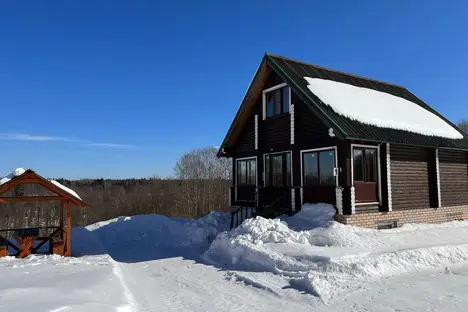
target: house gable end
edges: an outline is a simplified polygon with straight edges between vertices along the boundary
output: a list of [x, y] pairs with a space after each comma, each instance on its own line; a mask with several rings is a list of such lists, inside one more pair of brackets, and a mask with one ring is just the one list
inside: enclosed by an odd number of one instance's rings
[[[268, 59], [268, 55], [265, 55], [250, 85], [226, 136], [218, 152], [218, 157], [231, 157], [237, 148], [244, 150], [252, 145], [252, 130], [254, 123], [254, 115], [258, 114], [260, 119], [262, 119], [263, 109], [263, 104], [262, 91], [285, 82], [290, 87], [294, 103], [307, 107], [315, 117], [326, 129], [335, 128], [335, 135], [342, 137], [342, 133], [330, 119], [316, 106], [307, 105], [309, 100], [306, 94], [278, 67]], [[303, 111], [302, 106], [299, 111]], [[280, 126], [277, 128], [284, 128]]]

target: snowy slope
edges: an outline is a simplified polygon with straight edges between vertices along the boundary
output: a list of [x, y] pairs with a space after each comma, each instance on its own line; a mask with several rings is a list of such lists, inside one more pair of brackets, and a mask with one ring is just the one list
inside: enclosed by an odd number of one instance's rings
[[213, 213], [198, 220], [191, 220], [154, 215], [122, 217], [81, 228], [75, 228], [72, 233], [73, 253], [78, 258], [63, 258], [55, 256], [33, 256], [22, 260], [11, 258], [0, 258], [0, 311], [118, 311], [122, 312], [143, 311], [407, 311], [466, 311], [468, 282], [468, 222], [455, 222], [438, 225], [408, 225], [398, 229], [382, 231], [345, 226], [332, 221], [333, 207], [324, 204], [307, 206], [295, 216], [271, 220], [260, 218], [248, 220], [235, 230], [228, 233], [229, 219], [227, 214]]

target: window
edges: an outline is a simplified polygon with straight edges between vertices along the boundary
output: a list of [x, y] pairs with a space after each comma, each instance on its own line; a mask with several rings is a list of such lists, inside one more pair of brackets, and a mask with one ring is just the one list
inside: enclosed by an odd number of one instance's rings
[[354, 181], [369, 182], [377, 182], [377, 148], [353, 148], [353, 161]]
[[256, 185], [256, 159], [248, 159], [244, 160], [238, 160], [237, 163], [237, 185]]
[[311, 152], [303, 153], [303, 180], [304, 186], [325, 185], [335, 185], [335, 152], [332, 150], [323, 151]]
[[290, 90], [288, 86], [282, 87], [266, 93], [265, 95], [266, 107], [266, 117], [271, 117], [287, 113], [289, 112], [290, 98]]
[[265, 156], [265, 186], [273, 186], [277, 187], [290, 186], [291, 184], [291, 155], [289, 151], [285, 153], [281, 153], [268, 155]]

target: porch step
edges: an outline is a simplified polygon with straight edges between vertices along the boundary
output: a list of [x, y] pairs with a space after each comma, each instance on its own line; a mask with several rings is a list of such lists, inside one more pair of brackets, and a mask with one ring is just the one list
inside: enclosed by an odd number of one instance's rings
[[357, 214], [360, 213], [377, 212], [378, 212], [380, 207], [379, 206], [378, 204], [371, 204], [369, 205], [356, 205], [355, 207], [355, 211]]

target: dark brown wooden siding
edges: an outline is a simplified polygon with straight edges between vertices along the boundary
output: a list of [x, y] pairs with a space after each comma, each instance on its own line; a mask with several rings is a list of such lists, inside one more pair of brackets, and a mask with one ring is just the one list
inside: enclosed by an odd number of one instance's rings
[[261, 133], [262, 145], [267, 150], [264, 152], [268, 152], [272, 148], [275, 150], [281, 150], [282, 148], [290, 145], [290, 114], [285, 114], [283, 115], [277, 116], [265, 119], [262, 123], [262, 129]]
[[312, 111], [305, 103], [301, 102], [294, 93], [292, 96], [292, 101], [295, 105], [295, 143], [301, 146], [312, 147], [316, 145], [323, 145], [322, 142], [330, 142], [330, 145], [336, 145], [335, 138], [330, 137], [328, 133], [328, 129], [323, 123]]
[[245, 125], [239, 138], [236, 143], [236, 147], [235, 148], [236, 154], [242, 153], [245, 152], [254, 152], [255, 150], [255, 127], [254, 114], [251, 115], [249, 119]]
[[447, 206], [464, 205], [468, 204], [468, 152], [459, 151], [439, 150], [439, 169], [442, 205], [443, 206]]
[[428, 149], [410, 146], [406, 146], [390, 145], [391, 167], [391, 183], [393, 210], [427, 208], [431, 206], [430, 184], [429, 173], [429, 153]]
[[[290, 148], [290, 114], [288, 113], [281, 115], [263, 119], [263, 98], [261, 95], [257, 105], [259, 109], [259, 142], [262, 153], [266, 153], [274, 151], [289, 150]], [[265, 89], [278, 85], [284, 82], [275, 72], [272, 72], [264, 88]]]

